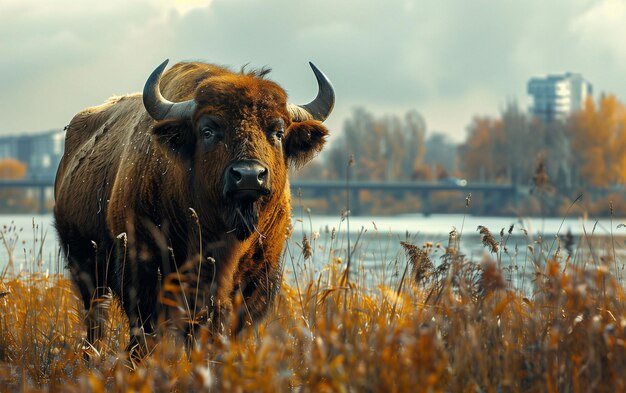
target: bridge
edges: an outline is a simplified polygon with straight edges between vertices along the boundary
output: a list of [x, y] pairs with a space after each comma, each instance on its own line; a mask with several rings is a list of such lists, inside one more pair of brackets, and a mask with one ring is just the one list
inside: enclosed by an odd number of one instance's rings
[[[311, 195], [315, 197], [325, 197], [330, 199], [332, 195], [340, 193], [350, 192], [350, 209], [352, 214], [357, 215], [361, 212], [360, 191], [364, 190], [385, 192], [399, 197], [409, 192], [420, 197], [421, 201], [421, 212], [428, 215], [431, 211], [431, 201], [435, 193], [443, 191], [456, 191], [463, 194], [482, 195], [484, 201], [490, 201], [495, 204], [510, 200], [514, 207], [521, 192], [528, 191], [513, 185], [504, 185], [488, 183], [470, 183], [464, 185], [442, 182], [402, 181], [383, 182], [375, 181], [310, 181], [296, 180], [291, 182], [292, 195]], [[37, 198], [39, 213], [44, 214], [48, 212], [47, 206], [53, 197], [54, 180], [50, 179], [24, 179], [22, 180], [0, 180], [0, 191], [10, 189], [23, 189], [30, 190], [32, 197]]]
[[331, 194], [341, 192], [350, 191], [350, 210], [353, 215], [357, 215], [361, 212], [360, 191], [364, 190], [373, 191], [381, 191], [399, 197], [409, 193], [419, 196], [421, 201], [420, 213], [431, 214], [432, 199], [438, 192], [447, 191], [454, 191], [466, 196], [470, 193], [474, 196], [482, 196], [484, 202], [496, 204], [510, 201], [513, 206], [517, 206], [519, 194], [528, 193], [528, 188], [508, 184], [480, 183], [470, 183], [466, 185], [444, 182], [410, 181], [393, 181], [389, 182], [373, 181], [301, 181], [295, 180], [290, 184], [293, 195], [298, 195], [298, 193], [330, 198]]

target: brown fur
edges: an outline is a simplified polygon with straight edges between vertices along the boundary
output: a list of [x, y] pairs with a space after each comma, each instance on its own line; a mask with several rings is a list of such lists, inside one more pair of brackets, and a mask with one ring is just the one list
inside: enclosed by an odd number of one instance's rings
[[[140, 94], [114, 98], [100, 106], [87, 109], [76, 115], [67, 128], [65, 154], [59, 167], [55, 188], [56, 199], [55, 216], [58, 233], [67, 256], [69, 269], [82, 295], [87, 313], [88, 338], [92, 343], [100, 337], [97, 302], [91, 300], [103, 295], [109, 287], [120, 297], [130, 321], [132, 345], [143, 342], [142, 336], [154, 332], [159, 312], [158, 294], [160, 278], [180, 271], [184, 263], [204, 269], [199, 290], [203, 295], [192, 299], [191, 309], [202, 310], [213, 331], [221, 331], [228, 323], [228, 316], [235, 310], [241, 327], [244, 318], [255, 322], [266, 313], [279, 283], [280, 258], [290, 223], [290, 196], [287, 175], [288, 164], [300, 165], [311, 159], [322, 148], [328, 131], [319, 121], [291, 122], [287, 109], [286, 92], [275, 83], [264, 78], [266, 72], [233, 73], [221, 67], [199, 63], [181, 63], [171, 68], [162, 78], [161, 90], [164, 97], [174, 102], [195, 99], [199, 107], [192, 119], [156, 122], [145, 112]], [[258, 215], [256, 230], [243, 239], [233, 236], [229, 214], [236, 214], [236, 209], [222, 194], [223, 171], [229, 163], [243, 158], [261, 160], [270, 170], [272, 192], [255, 204]], [[218, 118], [224, 132], [222, 141], [207, 145], [197, 127], [204, 115]], [[277, 143], [271, 129], [277, 118], [283, 120], [285, 137], [281, 143]], [[244, 302], [233, 311], [233, 300], [240, 295]], [[205, 267], [207, 260], [216, 261]]]

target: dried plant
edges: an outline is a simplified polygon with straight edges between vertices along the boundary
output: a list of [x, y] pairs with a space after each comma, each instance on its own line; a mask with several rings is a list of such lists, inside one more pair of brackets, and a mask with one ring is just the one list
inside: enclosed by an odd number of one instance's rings
[[416, 246], [407, 242], [402, 241], [400, 244], [404, 249], [412, 269], [411, 274], [415, 283], [421, 283], [432, 274], [433, 264], [429, 257], [427, 252]]
[[304, 259], [308, 259], [312, 257], [312, 252], [311, 245], [306, 235], [307, 234], [303, 235], [302, 246], [302, 252]]
[[[181, 280], [174, 273], [163, 277], [162, 305], [177, 310], [161, 320], [163, 324], [177, 324], [176, 318], [199, 320], [194, 342], [186, 348], [179, 340], [165, 333], [150, 349], [149, 354], [130, 371], [123, 352], [128, 340], [125, 316], [115, 300], [111, 305], [100, 352], [84, 348], [83, 309], [69, 281], [64, 276], [39, 274], [19, 275], [6, 273], [0, 281], [0, 391], [98, 391], [396, 391], [593, 392], [626, 391], [626, 296], [609, 263], [594, 265], [591, 255], [582, 255], [590, 263], [563, 263], [552, 255], [542, 256], [542, 263], [530, 259], [535, 267], [532, 292], [507, 282], [499, 265], [487, 256], [480, 262], [471, 261], [459, 250], [456, 231], [450, 244], [438, 261], [432, 257], [442, 250], [427, 243], [423, 248], [408, 242], [401, 243], [419, 285], [398, 285], [399, 277], [388, 285], [354, 281], [344, 275], [345, 263], [338, 263], [339, 250], [314, 255], [329, 255], [329, 261], [296, 282], [288, 273], [269, 316], [256, 326], [249, 326], [237, 338], [213, 333], [201, 327], [207, 318], [199, 301], [203, 296], [195, 292], [197, 278], [212, 271], [212, 260], [181, 267], [190, 278]], [[486, 228], [480, 231], [483, 240], [493, 238]], [[485, 246], [492, 248], [492, 239]]]
[[479, 225], [477, 229], [479, 231], [483, 245], [488, 248], [491, 253], [497, 253], [499, 249], [498, 243], [492, 234], [486, 226]]

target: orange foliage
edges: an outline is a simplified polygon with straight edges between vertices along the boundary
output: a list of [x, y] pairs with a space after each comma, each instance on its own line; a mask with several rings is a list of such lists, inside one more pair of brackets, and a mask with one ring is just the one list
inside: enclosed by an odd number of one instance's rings
[[597, 106], [591, 98], [587, 100], [583, 109], [572, 116], [568, 129], [571, 139], [572, 149], [579, 156], [578, 163], [578, 173], [584, 182], [592, 186], [601, 187], [626, 182], [626, 107], [614, 95], [610, 94], [601, 97]]
[[27, 165], [15, 159], [11, 158], [7, 158], [3, 159], [0, 159], [0, 179], [12, 179], [10, 180], [20, 179], [24, 177], [26, 173], [27, 169]]
[[469, 178], [484, 181], [495, 181], [500, 174], [504, 159], [501, 157], [502, 149], [497, 147], [505, 143], [505, 137], [502, 122], [486, 117], [475, 117], [468, 130], [468, 136], [465, 147], [464, 163], [465, 175]]

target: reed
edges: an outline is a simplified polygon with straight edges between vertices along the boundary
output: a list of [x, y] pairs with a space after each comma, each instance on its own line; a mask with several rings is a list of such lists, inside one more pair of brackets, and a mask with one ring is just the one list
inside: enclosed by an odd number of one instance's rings
[[[360, 237], [347, 248], [335, 229], [322, 233], [308, 233], [298, 247], [290, 247], [285, 254], [285, 280], [268, 318], [234, 338], [209, 335], [206, 329], [199, 329], [190, 350], [165, 332], [146, 358], [130, 370], [122, 352], [127, 342], [125, 320], [117, 302], [112, 299], [102, 349], [84, 348], [84, 313], [68, 279], [61, 274], [4, 272], [0, 280], [0, 390], [5, 391], [263, 391], [326, 391], [613, 392], [626, 390], [626, 298], [619, 277], [619, 243], [598, 244], [589, 233], [571, 253], [527, 236], [528, 252], [506, 243], [514, 227], [500, 231], [500, 238], [485, 227], [478, 228], [486, 252], [480, 260], [470, 260], [459, 247], [455, 230], [448, 246], [402, 238], [405, 254], [388, 255], [384, 234], [371, 234], [367, 241]], [[373, 277], [359, 265], [359, 249], [380, 254], [380, 262], [396, 272]], [[502, 263], [514, 254], [527, 256], [524, 268]], [[312, 265], [321, 258], [325, 264]], [[402, 241], [389, 236], [386, 241]]]

